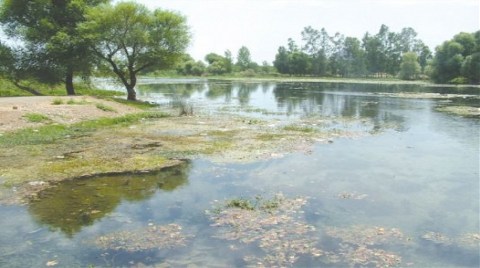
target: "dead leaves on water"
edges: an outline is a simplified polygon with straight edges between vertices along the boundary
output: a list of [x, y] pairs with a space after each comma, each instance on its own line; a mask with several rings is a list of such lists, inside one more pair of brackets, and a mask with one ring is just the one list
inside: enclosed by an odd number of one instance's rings
[[346, 228], [337, 228], [331, 227], [325, 229], [325, 234], [331, 237], [341, 241], [337, 254], [330, 254], [328, 259], [332, 262], [338, 262], [342, 260], [353, 267], [361, 266], [386, 267], [391, 267], [399, 265], [402, 260], [401, 256], [393, 252], [386, 251], [377, 247], [389, 245], [408, 245], [411, 239], [407, 237], [397, 228], [371, 227], [357, 225]]
[[460, 248], [476, 250], [478, 251], [480, 248], [480, 233], [469, 233], [463, 234], [458, 237], [453, 238], [441, 233], [437, 232], [426, 232], [421, 238], [429, 242], [437, 245], [448, 246], [455, 246]]
[[338, 248], [327, 251], [320, 249], [321, 243], [320, 234], [314, 226], [307, 224], [301, 209], [307, 202], [307, 198], [299, 198], [289, 199], [277, 194], [274, 198], [277, 205], [274, 210], [266, 210], [259, 206], [255, 209], [250, 209], [228, 206], [232, 201], [227, 201], [224, 207], [216, 208], [214, 213], [210, 213], [210, 217], [213, 222], [212, 226], [218, 227], [216, 238], [232, 241], [239, 241], [240, 245], [231, 245], [229, 249], [238, 250], [242, 245], [249, 244], [257, 245], [261, 250], [258, 254], [245, 256], [244, 260], [248, 266], [261, 267], [283, 267], [294, 266], [301, 256], [313, 258], [322, 258], [322, 262], [347, 264], [351, 266], [388, 267], [397, 266], [401, 261], [401, 256], [376, 247], [391, 244], [407, 244], [410, 240], [399, 229], [393, 228], [356, 226], [345, 228], [326, 228], [325, 235], [332, 239], [338, 240]]
[[[255, 209], [247, 209], [240, 207], [227, 206], [232, 202], [228, 201], [224, 207], [216, 208], [214, 213], [210, 213], [210, 217], [213, 222], [212, 226], [219, 227], [216, 237], [220, 239], [229, 240], [235, 240], [245, 244], [256, 243], [262, 251], [263, 255], [248, 255], [244, 257], [244, 261], [249, 265], [257, 267], [278, 267], [291, 266], [297, 261], [300, 256], [305, 255], [316, 257], [323, 255], [322, 251], [316, 247], [317, 242], [315, 230], [316, 231], [315, 227], [304, 222], [302, 207], [306, 204], [307, 200], [303, 198], [286, 199], [282, 194], [278, 194], [270, 200], [260, 200]], [[238, 250], [237, 246], [232, 246], [231, 250]]]
[[186, 242], [189, 237], [182, 232], [182, 227], [177, 224], [169, 224], [167, 225], [151, 225], [145, 228], [132, 231], [123, 231], [115, 232], [96, 238], [94, 244], [98, 247], [104, 250], [110, 250], [132, 252], [136, 252], [145, 250], [173, 248], [187, 245]]

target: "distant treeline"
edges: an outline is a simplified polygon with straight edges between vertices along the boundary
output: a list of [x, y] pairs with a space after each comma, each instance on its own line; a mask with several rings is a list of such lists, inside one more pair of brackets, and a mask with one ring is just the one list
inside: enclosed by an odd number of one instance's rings
[[160, 9], [151, 10], [146, 6], [133, 1], [81, 0], [46, 1], [41, 0], [0, 0], [0, 27], [4, 34], [0, 43], [0, 79], [6, 79], [18, 88], [30, 94], [41, 94], [32, 86], [32, 81], [44, 84], [64, 84], [67, 94], [75, 95], [74, 78], [87, 78], [91, 76], [114, 76], [125, 86], [128, 100], [136, 100], [137, 75], [154, 74], [167, 70], [174, 74], [202, 76], [207, 75], [232, 75], [241, 77], [290, 75], [324, 77], [397, 77], [408, 80], [429, 78], [438, 83], [480, 83], [480, 31], [473, 33], [460, 33], [437, 47], [434, 53], [418, 38], [414, 28], [405, 28], [398, 32], [393, 32], [383, 24], [376, 34], [366, 33], [361, 40], [338, 33], [331, 35], [323, 28], [319, 30], [309, 26], [303, 29], [299, 44], [289, 37], [287, 44], [279, 47], [273, 63], [264, 62], [260, 64], [252, 61], [249, 48], [242, 46], [235, 56], [228, 50], [222, 55], [210, 52], [203, 61], [197, 61], [185, 53], [191, 39], [187, 19], [179, 13]]
[[213, 53], [206, 55], [205, 59], [207, 65], [200, 61], [196, 61], [187, 55], [177, 69], [180, 74], [187, 75], [210, 75], [235, 74], [246, 76], [279, 74], [301, 76], [328, 77], [397, 77], [404, 80], [425, 79], [429, 78], [438, 83], [469, 83], [478, 84], [480, 77], [480, 31], [473, 33], [460, 33], [436, 48], [434, 55], [425, 43], [418, 38], [415, 30], [411, 28], [404, 28], [399, 32], [390, 31], [386, 25], [382, 25], [376, 34], [366, 33], [361, 40], [355, 37], [349, 37], [338, 33], [331, 35], [323, 28], [319, 30], [315, 29], [310, 26], [304, 28], [301, 34], [301, 44], [297, 44], [293, 39], [289, 38], [286, 46], [280, 46], [271, 67], [266, 61], [259, 65], [251, 60], [249, 49], [243, 46], [238, 52], [235, 64], [231, 53], [228, 49], [223, 56]]

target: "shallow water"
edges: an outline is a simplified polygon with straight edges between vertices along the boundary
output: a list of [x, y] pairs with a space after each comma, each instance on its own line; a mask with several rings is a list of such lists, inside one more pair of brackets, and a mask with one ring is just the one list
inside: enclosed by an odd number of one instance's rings
[[[299, 257], [292, 266], [329, 267], [360, 266], [362, 256], [351, 254], [355, 250], [366, 248], [379, 254], [385, 251], [401, 257], [400, 267], [478, 267], [480, 263], [478, 252], [480, 240], [474, 236], [470, 244], [461, 239], [466, 235], [480, 232], [479, 207], [479, 119], [462, 117], [436, 111], [439, 106], [479, 105], [478, 98], [436, 99], [414, 99], [386, 97], [377, 93], [428, 92], [445, 94], [459, 91], [454, 88], [425, 88], [416, 86], [314, 83], [250, 83], [192, 80], [170, 80], [166, 82], [147, 81], [139, 87], [138, 98], [168, 105], [183, 101], [193, 106], [195, 111], [212, 114], [229, 113], [264, 119], [318, 117], [339, 118], [338, 128], [342, 128], [342, 117], [374, 121], [380, 131], [370, 136], [352, 139], [337, 139], [331, 144], [316, 144], [311, 152], [289, 154], [282, 158], [246, 163], [213, 163], [205, 159], [195, 159], [180, 166], [166, 169], [158, 173], [91, 178], [66, 182], [43, 192], [26, 206], [0, 206], [0, 267], [87, 267], [155, 265], [182, 267], [193, 265], [204, 267], [261, 266], [256, 262], [251, 263], [244, 257], [252, 255], [260, 259], [271, 252], [256, 241], [248, 244], [218, 238], [219, 227], [211, 226], [213, 222], [205, 212], [226, 200], [239, 197], [252, 198], [258, 195], [268, 198], [279, 192], [288, 198], [305, 197], [307, 202], [296, 215], [295, 222], [315, 227], [315, 231], [308, 234], [318, 248], [327, 254], [318, 258], [295, 252], [288, 252]], [[185, 246], [130, 250], [101, 248], [95, 241], [99, 237], [126, 231], [135, 232], [149, 227], [173, 224], [181, 225], [185, 240]], [[401, 244], [394, 240], [375, 244], [352, 240], [352, 236], [361, 241], [362, 230], [377, 229], [376, 238], [387, 235], [391, 228], [401, 231], [405, 238]], [[463, 88], [461, 94], [479, 96], [479, 89]], [[373, 255], [367, 255], [378, 262], [365, 262], [367, 267], [382, 266]], [[333, 235], [331, 229], [350, 236]], [[432, 240], [431, 231], [437, 235]]]

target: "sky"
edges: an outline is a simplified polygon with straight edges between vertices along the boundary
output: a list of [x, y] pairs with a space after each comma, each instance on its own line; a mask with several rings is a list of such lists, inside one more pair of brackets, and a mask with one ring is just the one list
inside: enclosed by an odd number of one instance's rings
[[279, 46], [286, 46], [288, 37], [294, 39], [297, 43], [301, 43], [301, 32], [305, 26], [311, 26], [316, 29], [324, 28], [332, 35], [337, 32], [361, 39], [366, 32], [376, 34], [382, 24], [387, 25], [391, 31], [399, 32], [403, 27], [412, 27], [418, 33], [418, 37], [426, 43], [432, 50], [446, 40], [450, 39], [459, 32], [474, 32], [480, 29], [480, 0], [474, 0], [135, 0], [151, 8], [159, 8], [177, 11], [186, 16], [193, 38], [188, 51], [196, 60], [203, 60], [206, 54], [213, 52], [222, 55], [228, 49], [236, 57], [239, 47], [244, 46], [249, 48], [253, 60], [260, 64], [264, 61], [272, 63]]

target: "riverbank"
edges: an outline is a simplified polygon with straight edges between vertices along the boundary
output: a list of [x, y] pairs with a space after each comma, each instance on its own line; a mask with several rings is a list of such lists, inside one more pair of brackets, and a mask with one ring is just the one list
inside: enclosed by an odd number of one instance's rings
[[[0, 203], [21, 203], [44, 189], [64, 180], [108, 174], [149, 172], [180, 163], [185, 159], [192, 159], [200, 157], [216, 162], [249, 162], [282, 157], [292, 152], [309, 153], [315, 143], [331, 143], [338, 138], [356, 138], [375, 134], [385, 129], [396, 127], [391, 125], [379, 126], [372, 121], [346, 117], [341, 119], [326, 117], [317, 117], [292, 119], [268, 119], [262, 120], [224, 111], [220, 114], [203, 113], [199, 111], [190, 116], [178, 116], [178, 111], [164, 108], [151, 108], [144, 110], [112, 101], [90, 97], [27, 97], [23, 98], [0, 98], [0, 116], [11, 119], [3, 122], [0, 138], [0, 180], [1, 186]], [[36, 114], [46, 119], [36, 122], [30, 122], [26, 114]]]

